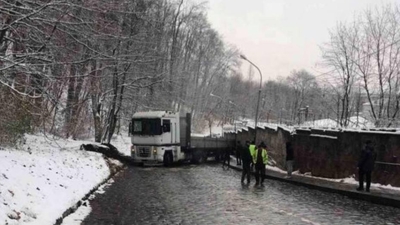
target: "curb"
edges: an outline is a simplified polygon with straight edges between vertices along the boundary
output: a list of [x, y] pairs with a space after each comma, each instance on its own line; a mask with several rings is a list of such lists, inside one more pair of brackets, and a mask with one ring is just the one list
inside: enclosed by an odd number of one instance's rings
[[[385, 196], [363, 192], [340, 189], [328, 186], [323, 184], [317, 185], [311, 183], [303, 182], [298, 180], [288, 179], [268, 174], [266, 174], [265, 177], [266, 178], [283, 182], [290, 183], [295, 185], [302, 186], [312, 189], [343, 195], [353, 199], [362, 200], [381, 205], [389, 206], [393, 207], [400, 208], [400, 196], [394, 198], [386, 194], [381, 194]], [[228, 166], [233, 169], [238, 171], [242, 171], [242, 168], [231, 165]], [[254, 176], [254, 171], [250, 173]], [[266, 169], [266, 171], [272, 171], [267, 169]]]
[[80, 200], [75, 204], [67, 209], [56, 221], [54, 224], [55, 225], [61, 225], [64, 219], [68, 216], [72, 214], [81, 206], [84, 201], [88, 200], [89, 197], [99, 189], [99, 187], [100, 187], [105, 184], [112, 178], [127, 167], [125, 164], [120, 167], [116, 167], [115, 171], [110, 173], [110, 175], [100, 183], [97, 185], [92, 189]]

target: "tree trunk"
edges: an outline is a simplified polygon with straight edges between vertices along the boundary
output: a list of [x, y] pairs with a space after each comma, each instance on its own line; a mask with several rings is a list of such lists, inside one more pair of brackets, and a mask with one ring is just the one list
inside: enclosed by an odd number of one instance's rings
[[70, 70], [68, 82], [67, 99], [65, 113], [65, 122], [66, 134], [66, 138], [69, 138], [71, 132], [72, 126], [72, 120], [71, 116], [73, 116], [72, 112], [72, 108], [73, 108], [75, 103], [74, 103], [75, 83], [75, 73], [74, 66], [72, 65], [70, 65]]

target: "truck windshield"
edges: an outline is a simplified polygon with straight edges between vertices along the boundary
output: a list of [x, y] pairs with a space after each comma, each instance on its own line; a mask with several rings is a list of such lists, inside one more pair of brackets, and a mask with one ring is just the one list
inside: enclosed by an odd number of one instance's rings
[[132, 122], [132, 133], [138, 135], [160, 135], [162, 134], [161, 125], [161, 119], [133, 119]]

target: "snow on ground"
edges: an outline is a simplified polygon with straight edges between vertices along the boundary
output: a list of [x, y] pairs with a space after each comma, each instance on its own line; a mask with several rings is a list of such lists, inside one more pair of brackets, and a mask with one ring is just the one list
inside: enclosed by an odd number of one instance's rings
[[329, 119], [319, 119], [321, 120], [309, 121], [305, 122], [301, 124], [301, 126], [312, 127], [326, 127], [324, 128], [330, 127], [330, 128], [334, 127], [334, 128], [338, 126], [338, 124], [335, 120]]
[[88, 200], [87, 200], [83, 202], [83, 203], [74, 213], [64, 219], [62, 225], [80, 225], [85, 218], [90, 214], [92, 209]]
[[[320, 177], [312, 176], [311, 173], [306, 173], [302, 174], [298, 171], [295, 171], [291, 174], [295, 175], [313, 178], [316, 179], [325, 180], [334, 182], [338, 182], [343, 183], [357, 185], [359, 184], [357, 180], [356, 181], [355, 176], [354, 173], [351, 177], [340, 179], [333, 179]], [[391, 190], [400, 191], [400, 187], [394, 187], [390, 185], [384, 185], [377, 183], [371, 183], [371, 187], [374, 187], [380, 189], [387, 189]], [[286, 173], [286, 171], [282, 171], [285, 173]], [[269, 169], [268, 167], [267, 169]]]
[[[351, 177], [340, 179], [333, 179], [320, 177], [312, 176], [312, 174], [310, 172], [302, 174], [298, 170], [291, 173], [294, 175], [308, 177], [315, 179], [325, 180], [334, 182], [338, 182], [343, 183], [357, 185], [359, 184], [357, 180], [355, 179], [355, 175], [352, 175]], [[394, 187], [390, 185], [384, 185], [376, 183], [371, 183], [371, 187], [374, 187], [380, 189], [387, 189], [391, 190], [400, 191], [400, 187]], [[287, 171], [281, 169], [275, 166], [273, 166], [267, 165], [266, 168], [268, 170], [275, 171], [283, 174], [287, 174]]]
[[266, 165], [266, 169], [269, 170], [278, 172], [283, 173], [285, 173], [286, 175], [287, 172], [275, 166]]
[[[63, 219], [62, 225], [80, 225], [83, 220], [90, 214], [92, 209], [88, 200], [87, 200], [82, 203], [82, 204], [75, 212]], [[105, 193], [105, 189], [114, 183], [114, 181], [112, 178], [104, 184], [100, 186], [96, 192], [89, 196], [90, 201], [93, 197], [94, 199], [96, 195]]]
[[0, 224], [28, 224], [39, 225], [54, 224], [56, 220], [60, 217], [65, 210], [72, 206], [82, 198], [92, 189], [104, 180], [110, 175], [110, 171], [106, 162], [101, 154], [79, 150], [79, 146], [83, 143], [82, 141], [64, 140], [60, 139], [48, 138], [43, 135], [26, 135], [26, 143], [16, 149], [8, 148], [1, 148], [0, 153]]
[[349, 118], [349, 127], [358, 128], [372, 128], [374, 127], [374, 123], [373, 123], [362, 117], [361, 117], [354, 116]]
[[129, 136], [125, 135], [114, 135], [112, 139], [111, 140], [111, 144], [115, 146], [121, 154], [128, 156], [132, 155], [131, 154], [130, 148], [131, 146], [131, 139]]
[[202, 130], [198, 130], [196, 133], [192, 132], [191, 134], [192, 136], [201, 137], [205, 137], [210, 136], [210, 132], [212, 137], [222, 137], [224, 133], [224, 132], [228, 132], [227, 128], [231, 126], [229, 124], [221, 125], [221, 122], [219, 121], [215, 121], [211, 127], [211, 131], [209, 126], [205, 126]]
[[197, 133], [191, 133], [191, 136], [194, 137], [205, 137], [209, 135]]

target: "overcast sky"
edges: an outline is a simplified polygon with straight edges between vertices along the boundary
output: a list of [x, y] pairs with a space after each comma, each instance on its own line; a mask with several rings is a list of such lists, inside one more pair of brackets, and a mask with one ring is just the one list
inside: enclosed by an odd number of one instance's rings
[[[352, 21], [357, 13], [361, 13], [369, 8], [374, 8], [386, 3], [399, 3], [399, 0], [209, 0], [207, 5], [208, 11], [208, 17], [212, 27], [218, 31], [226, 42], [234, 45], [240, 49], [243, 54], [261, 69], [264, 80], [275, 79], [279, 76], [288, 76], [292, 70], [299, 70], [303, 68], [316, 75], [329, 69], [315, 65], [321, 60], [320, 46], [329, 40], [329, 30], [335, 28], [337, 21]], [[243, 70], [247, 77], [248, 63], [243, 62]], [[255, 74], [253, 79], [258, 79], [258, 74]]]

